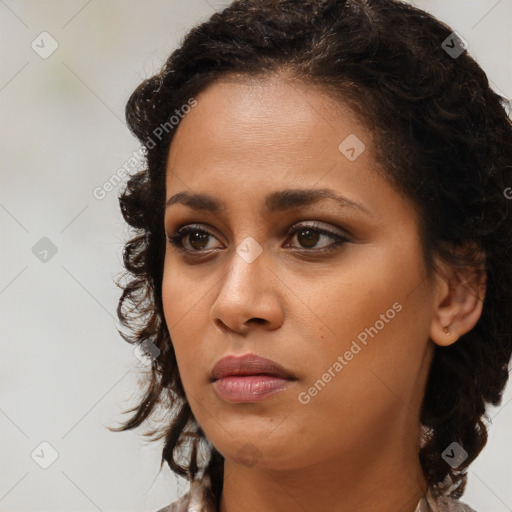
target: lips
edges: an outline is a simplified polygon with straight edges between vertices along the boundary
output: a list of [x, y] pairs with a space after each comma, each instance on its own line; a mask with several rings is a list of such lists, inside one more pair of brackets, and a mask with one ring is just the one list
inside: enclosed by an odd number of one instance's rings
[[227, 377], [238, 376], [250, 376], [263, 375], [275, 377], [288, 380], [297, 380], [292, 374], [282, 366], [276, 362], [253, 354], [246, 354], [243, 356], [227, 356], [218, 361], [211, 374], [211, 381], [216, 381]]

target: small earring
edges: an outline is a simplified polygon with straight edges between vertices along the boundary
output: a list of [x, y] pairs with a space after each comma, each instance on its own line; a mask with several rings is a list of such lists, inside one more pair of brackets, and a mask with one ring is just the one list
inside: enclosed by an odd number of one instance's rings
[[444, 327], [444, 332], [446, 335], [450, 335], [450, 333], [449, 326], [445, 326], [447, 327]]

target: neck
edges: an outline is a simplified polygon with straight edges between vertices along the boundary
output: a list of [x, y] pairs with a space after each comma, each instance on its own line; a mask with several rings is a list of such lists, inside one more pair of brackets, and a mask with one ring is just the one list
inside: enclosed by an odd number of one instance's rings
[[[379, 438], [364, 444], [364, 448], [346, 452], [333, 459], [323, 459], [321, 463], [288, 470], [257, 467], [246, 467], [226, 458], [224, 465], [224, 481], [220, 504], [220, 512], [252, 512], [259, 509], [268, 512], [293, 512], [299, 510], [321, 510], [327, 512], [375, 512], [414, 512], [419, 501], [426, 492], [427, 486], [418, 457], [419, 426], [415, 429], [405, 420], [398, 436], [396, 423], [388, 432], [379, 432]], [[415, 431], [416, 438], [410, 434]]]

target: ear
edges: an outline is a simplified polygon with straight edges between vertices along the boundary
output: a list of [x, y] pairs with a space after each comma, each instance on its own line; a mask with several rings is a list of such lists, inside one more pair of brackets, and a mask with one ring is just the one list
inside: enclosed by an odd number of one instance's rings
[[437, 345], [446, 346], [453, 344], [464, 334], [471, 330], [476, 324], [481, 316], [486, 289], [485, 255], [480, 251], [475, 259], [479, 263], [463, 269], [453, 267], [445, 263], [441, 265], [442, 272], [438, 272], [436, 292], [434, 295], [433, 314], [430, 332], [430, 337]]

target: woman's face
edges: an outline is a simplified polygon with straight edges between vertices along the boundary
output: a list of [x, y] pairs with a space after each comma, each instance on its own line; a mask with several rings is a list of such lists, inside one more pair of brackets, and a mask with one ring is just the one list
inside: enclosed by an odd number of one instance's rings
[[[180, 238], [184, 253], [167, 242], [163, 280], [164, 316], [171, 335], [185, 392], [193, 413], [213, 445], [225, 458], [253, 467], [280, 469], [304, 467], [331, 459], [361, 463], [378, 453], [416, 449], [419, 426], [418, 417], [433, 349], [429, 336], [434, 308], [434, 288], [425, 276], [417, 218], [410, 203], [378, 175], [372, 137], [349, 109], [316, 88], [275, 78], [252, 82], [220, 81], [199, 94], [196, 105], [180, 123], [171, 146], [167, 167], [166, 200], [173, 198], [165, 213], [166, 235], [186, 226], [198, 228]], [[211, 381], [213, 367], [224, 357], [254, 354], [279, 363], [293, 379], [284, 380], [267, 376], [240, 376]]]

